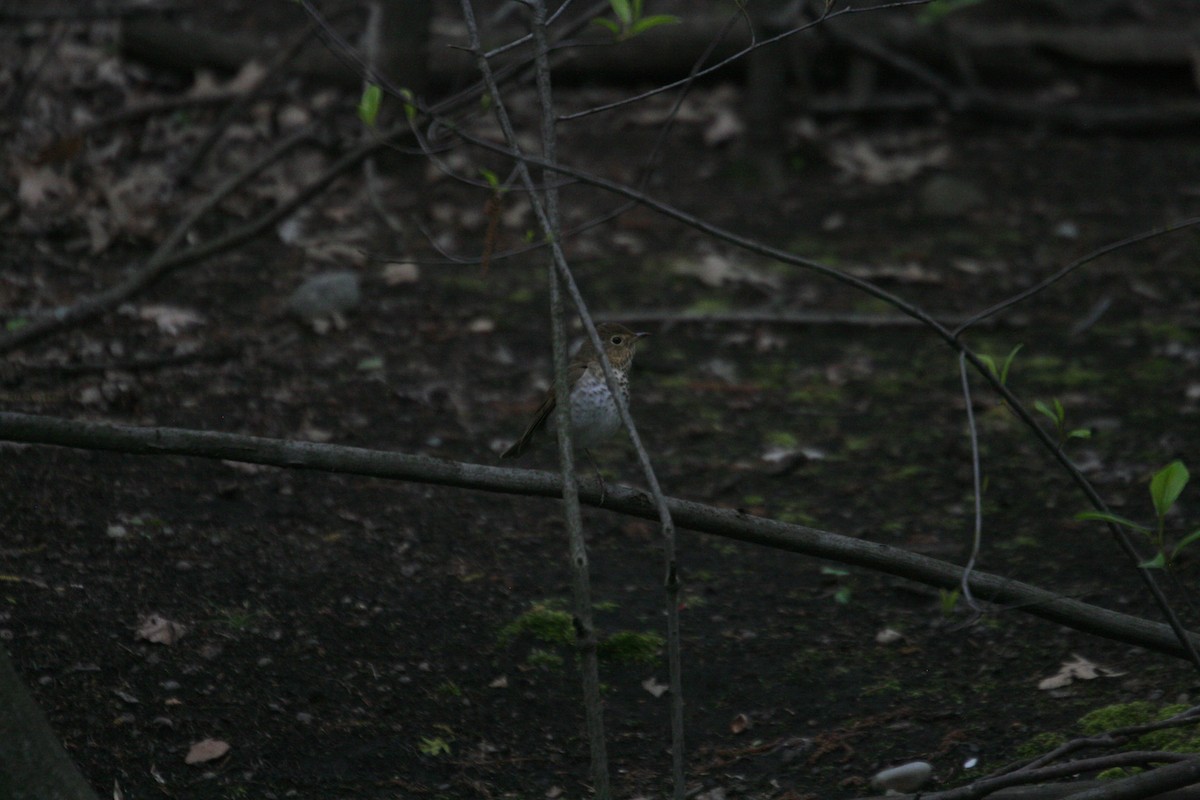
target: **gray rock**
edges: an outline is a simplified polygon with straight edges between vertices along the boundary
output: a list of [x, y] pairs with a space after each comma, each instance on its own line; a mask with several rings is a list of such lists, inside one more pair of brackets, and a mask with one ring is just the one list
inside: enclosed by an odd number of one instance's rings
[[914, 791], [919, 788], [931, 778], [933, 769], [929, 763], [920, 760], [883, 770], [876, 774], [872, 781], [873, 786], [890, 792], [907, 793]]
[[321, 272], [305, 281], [293, 292], [288, 301], [288, 310], [293, 313], [307, 320], [311, 320], [343, 313], [356, 307], [361, 300], [360, 281], [357, 273], [350, 271]]

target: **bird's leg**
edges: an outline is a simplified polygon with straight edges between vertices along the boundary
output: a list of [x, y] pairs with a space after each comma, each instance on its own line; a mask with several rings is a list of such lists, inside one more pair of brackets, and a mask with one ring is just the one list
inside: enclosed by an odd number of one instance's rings
[[600, 488], [600, 496], [599, 505], [603, 506], [606, 496], [606, 486], [598, 466], [591, 455], [590, 450], [584, 449], [584, 453], [593, 469]]

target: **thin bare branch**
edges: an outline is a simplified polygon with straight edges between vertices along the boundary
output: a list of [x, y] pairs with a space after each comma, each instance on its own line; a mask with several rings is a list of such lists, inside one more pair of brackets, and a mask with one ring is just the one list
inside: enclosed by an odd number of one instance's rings
[[1170, 233], [1200, 225], [1200, 217], [1192, 217], [1139, 233], [1103, 246], [1071, 262], [1041, 281], [1009, 298], [993, 305], [969, 317], [953, 330], [953, 335], [957, 337], [974, 325], [1014, 306], [1042, 292], [1086, 264], [1126, 247]]
[[[743, 58], [756, 49], [770, 45], [811, 29], [820, 24], [842, 16], [879, 11], [910, 6], [927, 5], [931, 0], [898, 0], [900, 1], [861, 7], [846, 7], [832, 12], [826, 5], [826, 13], [815, 19], [759, 41], [752, 40], [749, 44], [713, 65], [694, 72], [685, 78], [661, 85], [641, 93], [610, 103], [592, 107], [575, 113], [559, 116], [560, 121], [570, 121], [635, 103], [656, 95], [693, 83], [697, 78], [709, 75]], [[744, 12], [739, 8], [732, 17], [732, 21], [740, 18]]]
[[[562, 494], [574, 580], [575, 614], [578, 641], [581, 652], [581, 677], [584, 696], [594, 794], [601, 800], [608, 800], [611, 796], [602, 700], [600, 694], [595, 630], [591, 606], [590, 578], [586, 545], [584, 538], [572, 441], [570, 393], [565, 318], [558, 267], [562, 257], [560, 250], [552, 248], [549, 269], [555, 377], [557, 432]], [[509, 146], [518, 150], [518, 140], [494, 75], [482, 50], [478, 28], [470, 0], [461, 0], [462, 15], [468, 30], [469, 45], [476, 53], [477, 67], [491, 98], [496, 116]], [[514, 164], [527, 191], [545, 236], [552, 242], [558, 242], [559, 228], [557, 193], [553, 185], [548, 185], [539, 197], [531, 173], [523, 161]], [[556, 144], [549, 70], [544, 48], [540, 47], [535, 72], [542, 115], [542, 144], [545, 161], [556, 163]], [[540, 43], [545, 41], [545, 8], [542, 2], [534, 5], [533, 34]], [[621, 395], [610, 378], [609, 386], [615, 400]], [[606, 361], [602, 347], [597, 347], [601, 360]]]
[[[1091, 483], [1065, 454], [1056, 441], [1040, 427], [1028, 409], [986, 366], [975, 353], [926, 311], [875, 284], [813, 260], [801, 257], [725, 229], [627, 186], [575, 169], [556, 164], [550, 165], [539, 159], [500, 146], [464, 132], [459, 133], [464, 139], [484, 148], [502, 152], [533, 165], [550, 168], [616, 194], [638, 200], [640, 204], [736, 247], [786, 263], [805, 268], [878, 298], [924, 324], [956, 352], [962, 353], [972, 366], [1009, 405], [1012, 410], [1098, 511], [1109, 512], [1108, 507]], [[1127, 532], [1116, 524], [1108, 523], [1107, 528], [1132, 565], [1137, 565], [1140, 576], [1195, 666], [1200, 670], [1200, 656], [1150, 569], [1140, 566], [1145, 560], [1136, 550]]]
[[977, 616], [982, 610], [971, 595], [969, 576], [973, 570], [981, 548], [982, 536], [982, 482], [978, 435], [973, 406], [968, 369], [965, 354], [960, 353], [959, 364], [962, 392], [964, 397], [971, 451], [974, 505], [972, 546], [960, 586], [963, 598]]

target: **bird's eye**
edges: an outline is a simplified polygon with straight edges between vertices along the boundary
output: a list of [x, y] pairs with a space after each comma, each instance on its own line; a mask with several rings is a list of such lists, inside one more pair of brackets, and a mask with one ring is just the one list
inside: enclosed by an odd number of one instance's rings
[[613, 345], [620, 345], [623, 341], [623, 337], [620, 335], [613, 335], [610, 340]]

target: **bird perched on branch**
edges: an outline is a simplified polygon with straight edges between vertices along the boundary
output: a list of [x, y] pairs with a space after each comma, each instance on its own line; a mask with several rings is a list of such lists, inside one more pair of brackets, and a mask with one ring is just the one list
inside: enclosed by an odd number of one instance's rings
[[[569, 392], [572, 441], [576, 447], [585, 451], [613, 435], [621, 426], [619, 411], [607, 383], [600, 360], [590, 340], [586, 340], [570, 361], [567, 373]], [[637, 341], [649, 334], [634, 332], [619, 324], [603, 322], [596, 329], [623, 398], [628, 403], [629, 393], [629, 373]], [[525, 431], [515, 443], [502, 453], [501, 458], [513, 458], [519, 456], [527, 449], [534, 434], [544, 426], [556, 407], [556, 395], [552, 385]]]

